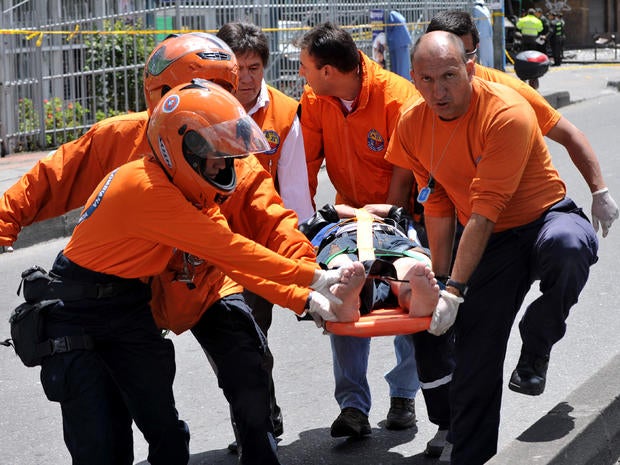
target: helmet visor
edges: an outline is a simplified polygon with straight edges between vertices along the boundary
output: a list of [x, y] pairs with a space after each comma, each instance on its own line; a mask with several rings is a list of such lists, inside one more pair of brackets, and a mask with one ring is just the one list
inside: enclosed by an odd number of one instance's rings
[[246, 115], [238, 119], [227, 121], [199, 129], [195, 129], [187, 133], [184, 139], [185, 146], [194, 154], [202, 158], [217, 158], [244, 157], [254, 153], [261, 153], [271, 149], [262, 131], [250, 116]]

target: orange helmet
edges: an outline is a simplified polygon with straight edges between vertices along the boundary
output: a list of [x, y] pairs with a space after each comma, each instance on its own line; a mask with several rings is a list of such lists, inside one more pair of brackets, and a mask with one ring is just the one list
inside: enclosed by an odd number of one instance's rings
[[238, 65], [235, 55], [226, 43], [214, 35], [206, 33], [188, 33], [169, 37], [161, 42], [151, 53], [145, 64], [144, 73], [144, 91], [148, 109], [151, 111], [168, 90], [183, 83], [188, 83], [194, 78], [208, 79], [219, 84], [232, 93], [237, 90], [238, 82]]
[[[147, 138], [156, 157], [173, 182], [191, 202], [202, 208], [212, 205], [233, 192], [236, 186], [236, 176], [234, 168], [234, 158], [247, 156], [252, 153], [268, 151], [270, 147], [261, 130], [234, 96], [218, 85], [206, 80], [194, 79], [191, 83], [183, 84], [173, 88], [160, 101], [151, 114], [147, 131]], [[208, 165], [207, 159], [225, 158], [225, 165], [215, 176]]]

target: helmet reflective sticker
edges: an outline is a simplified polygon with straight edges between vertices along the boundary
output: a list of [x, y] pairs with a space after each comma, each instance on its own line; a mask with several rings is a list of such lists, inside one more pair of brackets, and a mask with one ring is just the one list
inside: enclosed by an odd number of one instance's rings
[[162, 138], [160, 137], [159, 136], [158, 140], [160, 152], [164, 161], [168, 167], [168, 168], [172, 169], [173, 165], [172, 160], [167, 150], [164, 142]]
[[180, 99], [178, 95], [174, 94], [167, 97], [166, 98], [162, 107], [162, 111], [165, 113], [170, 113], [172, 112], [178, 107]]

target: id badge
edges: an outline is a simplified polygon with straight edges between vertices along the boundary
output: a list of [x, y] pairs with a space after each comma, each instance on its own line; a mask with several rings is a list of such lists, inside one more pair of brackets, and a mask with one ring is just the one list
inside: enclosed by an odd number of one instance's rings
[[426, 186], [420, 190], [417, 197], [417, 201], [422, 204], [426, 202], [428, 199], [431, 193], [431, 189], [427, 186]]

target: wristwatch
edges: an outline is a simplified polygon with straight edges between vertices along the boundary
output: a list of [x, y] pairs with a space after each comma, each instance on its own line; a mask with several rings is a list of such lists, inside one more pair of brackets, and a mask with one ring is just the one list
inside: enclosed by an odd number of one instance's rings
[[467, 293], [468, 289], [468, 288], [467, 284], [455, 281], [451, 279], [448, 279], [446, 283], [446, 287], [452, 287], [456, 289], [459, 293], [461, 297], [465, 297]]

